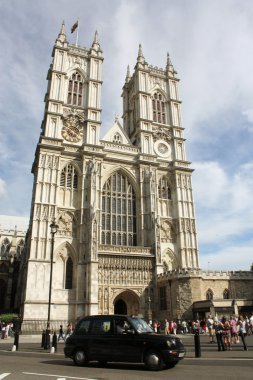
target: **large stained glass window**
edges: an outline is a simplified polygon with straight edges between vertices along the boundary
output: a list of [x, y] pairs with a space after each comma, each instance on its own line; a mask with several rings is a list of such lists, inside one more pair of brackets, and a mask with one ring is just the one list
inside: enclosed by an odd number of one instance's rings
[[131, 184], [126, 176], [119, 172], [116, 172], [107, 180], [103, 187], [102, 196], [101, 237], [101, 243], [104, 244], [137, 246], [136, 223], [136, 198], [134, 190]]

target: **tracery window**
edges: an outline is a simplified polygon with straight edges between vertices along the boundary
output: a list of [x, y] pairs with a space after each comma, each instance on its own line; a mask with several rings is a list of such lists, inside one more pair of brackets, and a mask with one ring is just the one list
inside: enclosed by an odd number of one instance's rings
[[122, 138], [119, 133], [115, 133], [115, 135], [113, 137], [113, 141], [111, 142], [115, 143], [120, 144], [122, 143]]
[[229, 299], [229, 290], [227, 289], [226, 288], [223, 292], [223, 299]]
[[161, 177], [159, 181], [158, 190], [159, 198], [164, 199], [172, 200], [171, 199], [171, 190], [169, 182], [167, 178], [165, 177]]
[[155, 92], [152, 97], [152, 101], [153, 117], [153, 121], [165, 124], [166, 122], [166, 115], [165, 100], [162, 94]]
[[1, 257], [3, 258], [7, 258], [8, 256], [9, 251], [11, 246], [11, 244], [8, 238], [5, 238], [2, 243], [1, 248]]
[[214, 295], [212, 290], [210, 289], [208, 289], [206, 293], [206, 300], [212, 300]]
[[66, 270], [65, 285], [65, 289], [72, 289], [73, 275], [73, 262], [71, 258], [72, 257], [68, 257], [66, 264]]
[[60, 186], [66, 188], [68, 188], [77, 189], [78, 183], [78, 177], [77, 172], [73, 165], [69, 164], [67, 164], [61, 172], [60, 181]]
[[80, 106], [82, 106], [83, 100], [83, 83], [81, 75], [76, 71], [77, 72], [73, 73], [69, 81], [68, 88], [68, 96], [67, 103], [71, 105]]
[[16, 254], [18, 259], [20, 257], [24, 249], [24, 241], [25, 240], [21, 239], [18, 244], [16, 250]]
[[101, 244], [124, 245], [134, 246], [137, 244], [136, 225], [136, 198], [134, 190], [127, 177], [119, 172], [116, 172], [107, 180], [103, 187], [102, 196], [101, 234]]

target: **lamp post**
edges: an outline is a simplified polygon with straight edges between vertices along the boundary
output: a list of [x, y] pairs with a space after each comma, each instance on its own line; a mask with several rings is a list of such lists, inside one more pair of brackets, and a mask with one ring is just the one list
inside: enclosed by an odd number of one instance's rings
[[47, 323], [46, 334], [45, 338], [44, 349], [48, 349], [48, 348], [50, 344], [50, 336], [49, 338], [50, 330], [50, 321], [51, 305], [51, 301], [52, 283], [53, 263], [54, 242], [54, 238], [58, 228], [58, 226], [55, 222], [55, 217], [50, 225], [51, 233], [51, 242], [50, 261], [50, 272], [49, 289], [48, 308], [48, 314]]
[[149, 295], [148, 300], [148, 317], [149, 321], [152, 320], [152, 316], [151, 303], [151, 298]]

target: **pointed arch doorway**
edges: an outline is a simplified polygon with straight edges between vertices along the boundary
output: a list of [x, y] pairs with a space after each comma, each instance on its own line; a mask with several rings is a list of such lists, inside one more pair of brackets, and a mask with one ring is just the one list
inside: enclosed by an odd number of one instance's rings
[[140, 312], [140, 300], [137, 294], [132, 291], [127, 290], [122, 292], [116, 296], [113, 302], [114, 308], [114, 314], [127, 315], [138, 315]]
[[125, 302], [121, 299], [119, 299], [119, 300], [115, 302], [114, 309], [114, 314], [126, 315], [127, 313], [127, 306]]

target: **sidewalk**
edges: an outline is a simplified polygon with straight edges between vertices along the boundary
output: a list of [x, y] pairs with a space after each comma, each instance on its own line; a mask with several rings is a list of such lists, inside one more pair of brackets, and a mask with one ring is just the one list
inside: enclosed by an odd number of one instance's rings
[[[219, 352], [217, 348], [217, 344], [215, 343], [209, 344], [209, 337], [206, 335], [200, 335], [201, 359], [253, 359], [253, 335], [246, 337], [246, 341], [248, 349], [248, 351], [244, 351], [243, 348], [242, 343], [232, 345], [232, 351], [223, 351]], [[19, 337], [19, 345], [18, 352], [37, 353], [50, 353], [50, 349], [46, 350], [42, 347], [41, 348], [42, 335], [22, 335], [22, 333]], [[185, 346], [186, 350], [186, 358], [195, 358], [194, 335], [186, 334], [188, 335], [178, 335], [182, 340]], [[0, 351], [11, 351], [14, 343], [14, 338], [12, 337], [4, 340], [0, 339]], [[57, 352], [56, 354], [60, 354], [64, 355], [63, 349], [64, 347], [64, 342], [61, 340], [57, 345]], [[197, 361], [200, 358], [196, 358]], [[55, 354], [50, 354], [53, 356]]]

